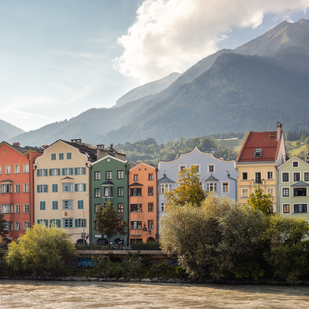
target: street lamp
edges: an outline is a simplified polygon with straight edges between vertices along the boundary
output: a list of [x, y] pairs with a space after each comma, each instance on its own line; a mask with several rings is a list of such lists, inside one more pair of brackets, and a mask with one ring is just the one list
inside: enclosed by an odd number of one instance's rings
[[84, 222], [85, 224], [84, 213], [85, 204], [84, 200], [87, 195], [88, 195], [90, 194], [85, 194], [83, 198], [83, 234], [82, 232], [83, 246], [85, 243], [85, 238], [84, 225], [85, 225]]

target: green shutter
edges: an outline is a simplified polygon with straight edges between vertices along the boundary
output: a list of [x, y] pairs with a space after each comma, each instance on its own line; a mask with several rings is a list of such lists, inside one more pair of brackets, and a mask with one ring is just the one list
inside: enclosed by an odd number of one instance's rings
[[79, 227], [78, 226], [78, 219], [75, 219], [75, 228]]
[[86, 229], [86, 219], [84, 219], [84, 226]]
[[78, 170], [75, 166], [75, 174], [76, 176], [78, 172], [76, 171]]
[[62, 219], [62, 225], [64, 229], [65, 226], [65, 219]]
[[40, 220], [38, 218], [37, 220], [37, 224], [40, 224]]
[[62, 168], [62, 175], [65, 175], [65, 168]]
[[48, 169], [45, 169], [45, 174], [47, 177], [48, 173]]
[[57, 175], [60, 176], [60, 168], [58, 168], [57, 171]]
[[39, 190], [40, 186], [38, 184], [37, 187], [37, 193], [41, 192]]
[[48, 191], [48, 185], [44, 185], [45, 189], [44, 189], [47, 194]]
[[73, 175], [73, 168], [70, 168], [70, 175]]
[[60, 228], [61, 226], [60, 227], [61, 224], [60, 219], [56, 219], [57, 227]]
[[85, 175], [86, 173], [86, 168], [84, 166], [82, 169], [82, 174]]
[[75, 190], [77, 193], [78, 189], [78, 184], [75, 184]]
[[38, 168], [37, 173], [38, 178], [40, 176], [39, 173], [40, 170]]
[[49, 169], [49, 176], [52, 176], [52, 169]]
[[83, 190], [85, 193], [86, 189], [86, 183], [84, 183], [83, 186]]

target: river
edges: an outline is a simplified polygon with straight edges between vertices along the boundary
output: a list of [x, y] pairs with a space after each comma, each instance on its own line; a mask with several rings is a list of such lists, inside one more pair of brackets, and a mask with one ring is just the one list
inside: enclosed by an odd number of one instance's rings
[[309, 286], [303, 286], [291, 287], [287, 286], [219, 285], [170, 284], [136, 283], [92, 282], [37, 281], [7, 280], [0, 280], [0, 308], [86, 308], [144, 308], [235, 308], [269, 308], [292, 309], [309, 308]]

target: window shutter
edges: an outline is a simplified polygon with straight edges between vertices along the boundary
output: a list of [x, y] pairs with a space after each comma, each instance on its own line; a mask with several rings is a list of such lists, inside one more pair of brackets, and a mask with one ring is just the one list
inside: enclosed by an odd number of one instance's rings
[[75, 175], [78, 175], [78, 170], [75, 166]]
[[73, 175], [73, 168], [70, 168], [70, 175]]
[[40, 170], [38, 168], [37, 173], [38, 178], [40, 175], [39, 176], [40, 171], [39, 173]]
[[38, 218], [37, 223], [38, 224], [40, 224], [40, 220]]
[[49, 227], [52, 227], [52, 219], [50, 219]]
[[84, 183], [83, 186], [83, 190], [85, 193], [86, 189], [86, 183]]
[[85, 175], [86, 173], [86, 168], [84, 166], [82, 169], [82, 174]]
[[45, 174], [47, 177], [48, 173], [48, 169], [45, 169]]
[[65, 201], [63, 199], [62, 204], [63, 211], [65, 208]]
[[45, 221], [45, 226], [48, 227], [48, 220], [47, 219], [43, 220]]
[[62, 225], [64, 229], [65, 226], [65, 219], [62, 219]]
[[65, 168], [62, 168], [62, 175], [65, 175]]
[[86, 229], [86, 219], [84, 219], [84, 226]]
[[49, 169], [49, 176], [52, 176], [52, 169]]
[[40, 185], [37, 185], [37, 191], [39, 194], [40, 190]]
[[62, 227], [59, 225], [61, 224], [60, 219], [56, 219], [56, 223], [58, 228]]
[[45, 192], [48, 192], [48, 185], [44, 185], [45, 189]]
[[79, 227], [78, 224], [78, 219], [75, 219], [75, 228]]
[[78, 184], [75, 184], [75, 190], [77, 193], [78, 189]]

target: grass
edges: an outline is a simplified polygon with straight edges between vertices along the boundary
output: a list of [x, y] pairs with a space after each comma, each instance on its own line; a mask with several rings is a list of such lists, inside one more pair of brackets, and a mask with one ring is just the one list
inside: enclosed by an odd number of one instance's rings
[[[292, 142], [289, 141], [285, 142], [286, 146], [287, 146], [286, 151], [291, 157], [295, 155], [296, 156], [297, 156], [302, 152], [308, 152], [307, 146], [303, 143], [299, 143], [297, 142], [299, 141], [294, 141]], [[298, 145], [296, 144], [298, 143]]]

